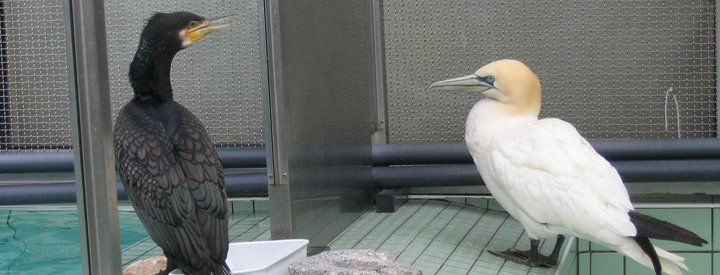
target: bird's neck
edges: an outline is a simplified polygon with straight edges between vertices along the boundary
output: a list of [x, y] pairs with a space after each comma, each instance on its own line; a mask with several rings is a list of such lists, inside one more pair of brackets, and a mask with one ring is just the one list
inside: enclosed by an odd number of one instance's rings
[[489, 124], [498, 123], [502, 124], [509, 120], [516, 120], [520, 121], [529, 120], [538, 120], [539, 109], [522, 111], [510, 105], [499, 102], [495, 100], [486, 98], [481, 100], [474, 105], [468, 116], [468, 123], [473, 122], [483, 124]]
[[173, 58], [177, 52], [172, 50], [168, 52], [157, 46], [151, 47], [147, 41], [141, 41], [130, 67], [129, 77], [136, 98], [145, 101], [165, 101], [173, 99], [173, 92], [170, 79], [171, 65]]

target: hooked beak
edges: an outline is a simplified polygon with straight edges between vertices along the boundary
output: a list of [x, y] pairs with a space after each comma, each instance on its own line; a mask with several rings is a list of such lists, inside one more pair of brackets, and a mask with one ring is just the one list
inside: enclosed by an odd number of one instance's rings
[[483, 92], [484, 92], [495, 87], [481, 80], [477, 75], [472, 74], [466, 76], [445, 80], [434, 83], [430, 86], [430, 90], [453, 91]]
[[[238, 24], [240, 20], [239, 16], [233, 15], [214, 19], [201, 21], [197, 26], [187, 29], [185, 35], [187, 39], [183, 44], [183, 46], [187, 46], [200, 40], [204, 38], [208, 35], [218, 30], [234, 26]], [[187, 41], [188, 43], [184, 43]]]

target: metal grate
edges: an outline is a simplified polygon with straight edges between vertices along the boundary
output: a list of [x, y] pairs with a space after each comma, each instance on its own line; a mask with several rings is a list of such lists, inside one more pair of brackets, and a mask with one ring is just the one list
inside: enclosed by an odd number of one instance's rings
[[226, 0], [209, 2], [184, 0], [178, 1], [136, 1], [110, 0], [105, 3], [110, 79], [113, 115], [131, 98], [133, 94], [127, 79], [128, 68], [136, 49], [140, 33], [145, 22], [154, 12], [171, 12], [183, 10], [192, 12], [209, 18], [231, 14], [238, 14], [242, 19], [239, 28], [224, 30], [179, 53], [174, 60], [172, 70], [172, 83], [176, 100], [187, 107], [202, 120], [215, 143], [227, 146], [254, 146], [263, 144], [263, 131], [261, 77], [257, 0], [234, 1]]
[[703, 138], [716, 136], [715, 31], [715, 1], [700, 0], [608, 1], [522, 1], [486, 1], [464, 0], [443, 1], [423, 0], [393, 0], [383, 1], [388, 113], [391, 143], [459, 141], [463, 138], [465, 115], [480, 96], [476, 94], [431, 92], [426, 88], [434, 81], [468, 74], [485, 64], [497, 59], [510, 58], [525, 61], [541, 78], [544, 92], [542, 117], [560, 117], [572, 123], [587, 137], [594, 139], [649, 138]]
[[0, 62], [2, 66], [0, 72], [0, 152], [9, 150], [44, 149], [60, 149], [67, 148], [71, 145], [70, 135], [65, 26], [62, 1], [24, 0], [12, 0], [10, 1], [0, 1], [0, 30], [2, 39], [0, 45]]
[[[106, 0], [106, 19], [113, 115], [131, 98], [132, 92], [127, 79], [128, 67], [136, 49], [140, 32], [145, 22], [154, 12], [191, 11], [207, 17], [236, 14], [243, 18], [239, 28], [224, 31], [178, 54], [173, 66], [172, 77], [177, 100], [193, 111], [205, 124], [215, 143], [226, 146], [254, 146], [263, 144], [261, 73], [257, 0], [200, 2], [196, 1], [132, 1]], [[23, 0], [0, 1], [0, 38], [0, 125], [0, 151], [50, 149], [55, 150], [71, 148], [68, 96], [69, 91], [65, 29], [66, 23], [61, 1]]]

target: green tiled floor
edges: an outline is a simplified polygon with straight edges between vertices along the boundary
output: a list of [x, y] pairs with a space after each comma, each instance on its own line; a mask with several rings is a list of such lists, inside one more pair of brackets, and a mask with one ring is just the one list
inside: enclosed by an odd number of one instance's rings
[[[269, 218], [268, 201], [236, 201], [232, 203], [232, 209], [229, 224], [229, 235], [231, 242], [252, 241], [259, 241], [270, 240], [270, 220]], [[152, 257], [162, 255], [162, 251], [151, 239], [148, 238], [136, 243], [122, 251], [122, 265], [126, 266], [135, 261]]]
[[[410, 200], [394, 213], [382, 213], [368, 212], [346, 230], [330, 244], [331, 249], [375, 249], [395, 255], [400, 262], [421, 268], [424, 274], [553, 274], [555, 269], [541, 268], [529, 268], [525, 266], [505, 261], [488, 253], [488, 250], [502, 250], [514, 246], [519, 249], [528, 249], [529, 242], [520, 224], [505, 213], [477, 206], [465, 204], [460, 200], [445, 201], [441, 200]], [[549, 253], [554, 243], [548, 242], [542, 246], [543, 253]], [[486, 206], [476, 201], [475, 205]]]
[[[521, 225], [505, 213], [490, 199], [469, 198], [448, 200], [410, 200], [394, 213], [376, 213], [371, 209], [348, 228], [330, 244], [330, 249], [374, 249], [395, 255], [400, 262], [421, 268], [424, 274], [553, 274], [556, 270], [544, 268], [532, 268], [506, 261], [488, 253], [488, 250], [503, 250], [509, 247], [528, 249], [529, 243]], [[720, 209], [703, 208], [657, 209], [642, 209], [638, 211], [684, 226], [712, 243], [700, 248], [657, 241], [656, 245], [666, 248], [687, 258], [686, 262], [692, 271], [685, 274], [720, 274], [720, 226], [716, 225], [720, 220]], [[651, 270], [599, 245], [580, 240], [570, 246], [571, 252], [561, 271], [563, 275], [580, 274], [653, 274]], [[231, 218], [230, 236], [232, 241], [270, 240], [269, 210], [267, 201], [242, 201], [233, 203], [234, 212]], [[123, 251], [123, 264], [161, 254], [159, 248], [147, 238]], [[548, 254], [555, 243], [551, 240], [542, 244], [542, 254]]]
[[[718, 223], [720, 219], [720, 209], [716, 208], [661, 208], [643, 209], [638, 207], [639, 212], [676, 224], [689, 230], [708, 240], [709, 244], [697, 247], [675, 242], [653, 240], [653, 244], [686, 258], [685, 264], [691, 269], [685, 274], [720, 274], [720, 255], [718, 251], [720, 247], [720, 231]], [[654, 273], [651, 269], [641, 265], [633, 260], [616, 253], [601, 245], [596, 244], [581, 240], [575, 248], [579, 251], [577, 273], [583, 275], [590, 274], [649, 275]]]
[[[503, 250], [512, 246], [526, 250], [529, 244], [520, 224], [503, 212], [457, 202], [437, 200], [411, 200], [393, 213], [376, 213], [371, 209], [330, 244], [331, 249], [373, 249], [387, 252], [396, 256], [400, 262], [413, 265], [422, 269], [424, 274], [552, 274], [554, 269], [528, 267], [505, 261], [488, 253], [486, 249]], [[270, 240], [269, 213], [266, 207], [254, 205], [250, 202], [235, 202], [230, 224], [230, 237], [233, 242], [241, 241]], [[162, 252], [152, 240], [146, 239], [129, 247], [122, 252], [122, 262], [125, 266], [137, 260], [162, 255]], [[550, 242], [542, 247], [543, 253], [549, 253], [554, 243]]]

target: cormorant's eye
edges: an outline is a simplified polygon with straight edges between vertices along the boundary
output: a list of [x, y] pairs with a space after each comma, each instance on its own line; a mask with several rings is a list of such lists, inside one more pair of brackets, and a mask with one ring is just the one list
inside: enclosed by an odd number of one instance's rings
[[490, 76], [485, 77], [485, 82], [489, 84], [493, 85], [495, 81], [495, 79], [492, 75], [488, 75]]
[[197, 27], [199, 24], [199, 22], [197, 21], [190, 21], [188, 25], [191, 28]]

